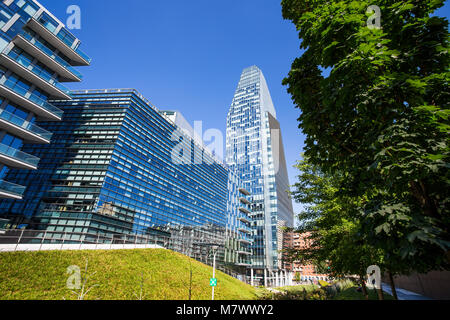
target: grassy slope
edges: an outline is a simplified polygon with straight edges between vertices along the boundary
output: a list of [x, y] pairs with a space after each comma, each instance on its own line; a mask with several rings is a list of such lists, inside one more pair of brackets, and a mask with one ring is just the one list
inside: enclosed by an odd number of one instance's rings
[[[70, 265], [79, 265], [83, 276], [87, 258], [88, 262], [88, 274], [95, 272], [88, 281], [87, 288], [96, 285], [87, 296], [86, 300], [137, 300], [135, 294], [139, 295], [142, 272], [144, 277], [144, 299], [155, 300], [188, 300], [190, 259], [192, 263], [193, 275], [192, 300], [211, 300], [211, 288], [208, 283], [212, 275], [212, 268], [178, 253], [161, 249], [141, 250], [85, 251], [16, 252], [12, 253], [0, 253], [0, 300], [49, 300], [74, 299], [78, 297], [65, 287], [69, 275], [65, 272]], [[252, 287], [241, 282], [221, 272], [217, 272], [218, 284], [216, 288], [216, 299], [242, 299], [247, 300], [256, 298], [255, 291]]]

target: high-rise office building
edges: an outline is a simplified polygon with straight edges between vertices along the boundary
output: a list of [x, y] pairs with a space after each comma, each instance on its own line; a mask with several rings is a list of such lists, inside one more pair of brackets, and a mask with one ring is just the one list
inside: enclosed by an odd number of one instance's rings
[[241, 178], [244, 188], [250, 192], [253, 200], [251, 214], [253, 221], [253, 246], [252, 267], [257, 269], [257, 275], [261, 276], [265, 269], [272, 270], [282, 268], [279, 253], [282, 248], [282, 244], [278, 237], [281, 226], [293, 227], [293, 213], [292, 200], [288, 194], [289, 184], [280, 126], [276, 118], [276, 114], [266, 81], [260, 69], [253, 65], [243, 71], [227, 117], [226, 163]]
[[79, 49], [80, 41], [69, 32], [62, 23], [36, 1], [32, 0], [3, 0], [0, 4], [0, 198], [21, 199], [25, 189], [24, 185], [19, 185], [9, 182], [5, 177], [10, 169], [36, 170], [40, 159], [34, 155], [21, 151], [23, 144], [49, 144], [53, 134], [37, 125], [35, 121], [61, 121], [63, 112], [47, 101], [51, 99], [71, 99], [70, 95], [61, 82], [80, 82], [83, 76], [72, 66], [85, 66], [90, 64], [90, 58]]
[[51, 101], [64, 112], [62, 122], [39, 122], [42, 127], [54, 133], [51, 144], [47, 145], [28, 144], [23, 147], [25, 151], [41, 157], [39, 169], [35, 171], [11, 170], [7, 176], [9, 181], [28, 187], [21, 201], [6, 200], [0, 201], [0, 218], [8, 218], [12, 226], [25, 226], [29, 229], [47, 231], [46, 235], [66, 242], [82, 240], [96, 242], [110, 241], [114, 237], [125, 240], [149, 236], [169, 240], [172, 249], [204, 261], [206, 253], [202, 244], [213, 243], [223, 244], [218, 261], [243, 267], [249, 266], [249, 246], [252, 242], [249, 212], [250, 194], [240, 186], [240, 182], [224, 164], [216, 160], [195, 138], [180, 114], [158, 110], [146, 99], [133, 89], [113, 89], [109, 90], [87, 90], [71, 92], [72, 100]]

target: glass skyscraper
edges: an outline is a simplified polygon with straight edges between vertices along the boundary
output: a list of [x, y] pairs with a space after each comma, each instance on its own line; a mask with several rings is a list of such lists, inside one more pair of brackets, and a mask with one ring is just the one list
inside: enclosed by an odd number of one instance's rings
[[276, 118], [276, 113], [265, 78], [259, 67], [251, 66], [243, 71], [227, 117], [226, 152], [226, 162], [242, 181], [243, 187], [252, 194], [253, 201], [251, 210], [253, 239], [253, 246], [252, 267], [257, 270], [257, 274], [262, 275], [264, 269], [273, 270], [281, 268], [279, 251], [283, 249], [278, 237], [281, 226], [293, 227], [293, 212], [292, 201], [288, 195], [289, 185], [286, 163], [279, 123]]
[[[9, 218], [11, 224], [25, 226], [29, 229], [46, 231], [57, 239], [63, 239], [67, 242], [83, 240], [95, 242], [99, 235], [106, 241], [112, 237], [123, 239], [149, 235], [170, 241], [172, 249], [202, 260], [205, 256], [203, 243], [217, 243], [223, 245], [219, 259], [226, 263], [246, 268], [250, 263], [251, 228], [249, 214], [250, 194], [240, 186], [240, 180], [223, 164], [215, 159], [191, 134], [185, 122], [177, 120], [174, 113], [160, 111], [134, 89], [113, 89], [109, 90], [87, 90], [71, 92], [72, 100], [51, 101], [65, 113], [61, 122], [39, 122], [42, 127], [54, 133], [51, 144], [47, 145], [26, 144], [24, 151], [40, 156], [41, 160], [38, 171], [11, 170], [7, 175], [8, 180], [28, 187], [22, 201], [4, 200], [0, 202], [0, 218]], [[184, 161], [177, 161], [177, 155]], [[175, 123], [184, 123], [181, 127]]]
[[61, 82], [80, 82], [83, 76], [72, 66], [86, 66], [90, 64], [90, 58], [79, 49], [80, 41], [69, 32], [62, 23], [36, 1], [32, 0], [5, 0], [0, 3], [0, 198], [21, 199], [25, 190], [25, 186], [12, 183], [5, 178], [9, 170], [14, 169], [33, 170], [37, 169], [40, 159], [35, 155], [20, 150], [24, 144], [49, 144], [53, 133], [36, 124], [37, 121], [60, 121], [62, 117], [62, 111], [47, 101], [51, 99], [71, 99], [70, 95]]

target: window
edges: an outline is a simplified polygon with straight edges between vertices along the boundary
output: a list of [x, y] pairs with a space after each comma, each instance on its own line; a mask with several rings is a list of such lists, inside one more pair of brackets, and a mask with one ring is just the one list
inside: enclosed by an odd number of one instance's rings
[[50, 32], [55, 33], [58, 23], [53, 19], [46, 13], [44, 12], [38, 19], [39, 22], [46, 28], [50, 31]]
[[65, 29], [63, 27], [56, 36], [61, 39], [64, 43], [70, 47], [72, 47], [73, 44], [75, 40], [75, 37]]
[[2, 138], [1, 144], [11, 147], [15, 149], [19, 149], [22, 147], [23, 143], [23, 141], [22, 140], [11, 135], [10, 134], [6, 134], [3, 139]]
[[23, 119], [27, 119], [28, 117], [28, 112], [26, 112], [14, 106], [15, 105], [8, 104], [5, 109], [8, 112]]
[[10, 14], [3, 10], [0, 10], [0, 28], [1, 28], [13, 17]]
[[35, 90], [34, 89], [33, 94], [36, 96], [42, 99], [42, 100], [46, 100], [44, 101], [48, 100], [48, 96], [41, 92], [42, 91]]

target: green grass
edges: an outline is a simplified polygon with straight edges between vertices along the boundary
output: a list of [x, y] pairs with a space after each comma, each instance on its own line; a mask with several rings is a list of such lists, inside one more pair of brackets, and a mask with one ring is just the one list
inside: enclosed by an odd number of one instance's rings
[[[362, 292], [358, 292], [356, 291], [357, 287], [353, 287], [344, 290], [340, 292], [335, 296], [333, 300], [365, 300], [365, 298]], [[369, 299], [370, 300], [378, 300], [378, 296], [376, 290], [370, 289], [368, 289]], [[393, 300], [392, 296], [384, 292], [384, 299], [387, 300]]]
[[[0, 253], [0, 300], [72, 300], [78, 298], [65, 286], [68, 278], [67, 268], [72, 265], [79, 266], [83, 276], [87, 258], [88, 262], [88, 274], [95, 272], [88, 281], [87, 287], [98, 285], [89, 292], [85, 300], [137, 300], [135, 294], [139, 295], [140, 290], [142, 273], [144, 278], [143, 291], [145, 300], [187, 300], [189, 296], [189, 288], [190, 260], [193, 271], [192, 300], [211, 300], [211, 288], [208, 281], [212, 276], [212, 268], [178, 253], [172, 251], [160, 249], [140, 249], [138, 250], [89, 251], [61, 251]], [[255, 289], [219, 271], [215, 273], [219, 283], [215, 290], [215, 299], [220, 300], [251, 300], [257, 298]]]

